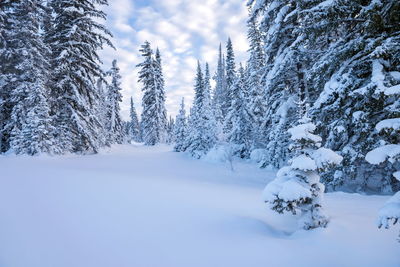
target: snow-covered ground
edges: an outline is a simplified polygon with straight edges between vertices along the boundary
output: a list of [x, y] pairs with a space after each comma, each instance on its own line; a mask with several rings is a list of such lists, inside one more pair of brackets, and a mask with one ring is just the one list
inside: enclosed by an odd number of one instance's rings
[[400, 245], [396, 240], [398, 229], [378, 230], [375, 223], [379, 209], [388, 198], [383, 196], [364, 196], [356, 194], [335, 193], [326, 195], [326, 212], [332, 217], [328, 228], [311, 231], [296, 231], [295, 220], [289, 216], [277, 216], [266, 208], [261, 199], [262, 189], [275, 174], [245, 163], [235, 163], [235, 172], [231, 171], [229, 166], [190, 159], [183, 154], [172, 152], [169, 146], [146, 147], [125, 145], [115, 147], [110, 151], [90, 156], [37, 157], [0, 156], [0, 267], [207, 267], [238, 266], [242, 267], [317, 266], [363, 266], [400, 266]]

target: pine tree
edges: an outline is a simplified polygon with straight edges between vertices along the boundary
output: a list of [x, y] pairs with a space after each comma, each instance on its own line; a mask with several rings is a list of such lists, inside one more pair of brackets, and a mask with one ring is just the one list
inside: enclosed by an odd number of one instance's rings
[[[208, 101], [209, 97], [209, 70], [204, 79], [199, 61], [198, 63], [197, 72], [195, 82], [195, 96], [189, 120], [189, 131], [186, 143], [187, 150], [194, 158], [201, 158], [216, 144], [215, 127], [212, 127], [212, 111]], [[206, 68], [208, 71], [208, 64]]]
[[30, 0], [21, 2], [13, 2], [11, 8], [10, 33], [7, 37], [9, 46], [13, 53], [13, 57], [9, 74], [12, 82], [10, 83], [8, 88], [10, 93], [8, 101], [12, 104], [11, 114], [4, 128], [9, 130], [9, 146], [16, 154], [26, 154], [33, 155], [41, 153], [58, 153], [57, 148], [54, 143], [54, 128], [51, 123], [50, 110], [47, 100], [49, 94], [47, 86], [47, 80], [49, 76], [49, 64], [46, 58], [49, 52], [46, 46], [43, 42], [40, 32], [40, 19], [43, 15], [44, 11], [41, 1], [37, 0]]
[[228, 134], [228, 139], [229, 143], [233, 145], [233, 150], [235, 154], [242, 158], [248, 158], [250, 154], [251, 149], [252, 129], [252, 120], [251, 115], [247, 107], [246, 95], [247, 87], [246, 82], [245, 71], [242, 65], [240, 65], [239, 74], [232, 88], [232, 103], [230, 111], [228, 114], [227, 118], [232, 125], [232, 130]]
[[320, 177], [318, 173], [333, 165], [341, 164], [342, 157], [328, 149], [321, 147], [321, 138], [313, 133], [317, 127], [306, 117], [298, 121], [298, 125], [288, 130], [291, 135], [291, 140], [294, 142], [291, 148], [295, 152], [294, 156], [289, 162], [290, 165], [282, 168], [278, 171], [276, 179], [267, 185], [264, 191], [264, 201], [270, 205], [271, 209], [279, 213], [288, 212], [301, 215], [300, 224], [305, 230], [321, 227], [325, 227], [328, 223], [328, 219], [324, 214], [322, 208], [322, 199], [324, 191], [324, 185], [320, 183]]
[[156, 81], [157, 89], [157, 93], [158, 105], [157, 109], [159, 110], [158, 116], [159, 115], [160, 140], [161, 142], [165, 142], [167, 137], [167, 126], [168, 122], [167, 117], [167, 112], [165, 106], [166, 97], [165, 92], [165, 84], [162, 67], [162, 61], [160, 52], [158, 48], [156, 50], [155, 59], [157, 64], [156, 75], [157, 83]]
[[222, 109], [223, 101], [226, 90], [226, 76], [224, 63], [223, 58], [222, 50], [222, 46], [220, 43], [219, 50], [219, 55], [217, 67], [217, 70], [214, 77], [216, 84], [214, 91], [213, 98], [213, 106], [215, 110], [214, 113], [217, 114], [221, 114], [221, 116], [216, 116], [216, 119], [220, 122], [224, 121], [223, 120], [223, 114], [224, 116]]
[[267, 140], [265, 140], [265, 136], [267, 136], [265, 124], [266, 102], [262, 72], [265, 67], [265, 57], [263, 47], [262, 36], [255, 21], [250, 19], [248, 22], [248, 38], [250, 46], [250, 55], [247, 66], [247, 77], [246, 82], [249, 89], [249, 95], [246, 102], [252, 118], [252, 148], [255, 149], [265, 147]]
[[227, 51], [226, 62], [226, 89], [223, 100], [222, 104], [222, 108], [224, 116], [224, 130], [223, 128], [224, 133], [228, 133], [232, 129], [232, 125], [229, 119], [226, 118], [231, 108], [231, 106], [233, 98], [233, 91], [232, 93], [234, 83], [236, 79], [235, 54], [234, 56], [234, 54], [232, 42], [230, 38], [228, 38], [227, 46], [226, 47]]
[[[380, 166], [387, 174], [382, 183], [388, 187], [390, 192], [392, 189], [391, 185], [394, 184], [391, 180], [394, 178], [400, 181], [400, 171], [398, 167], [400, 162], [400, 77], [399, 73], [393, 73], [391, 79], [386, 82], [384, 78], [389, 76], [383, 73], [384, 67], [382, 60], [376, 59], [373, 64], [373, 77], [371, 86], [375, 89], [375, 94], [385, 99], [386, 105], [382, 111], [388, 116], [376, 125], [375, 129], [384, 137], [385, 141], [380, 141], [380, 146], [369, 152], [365, 158], [369, 163]], [[391, 224], [396, 224], [400, 218], [400, 190], [386, 203], [379, 213], [379, 228], [384, 227], [389, 228]], [[382, 164], [386, 161], [389, 161], [389, 166]], [[391, 174], [393, 170], [397, 170], [392, 175]]]
[[164, 82], [162, 74], [161, 59], [159, 55], [154, 59], [152, 50], [149, 42], [146, 41], [142, 46], [140, 51], [145, 61], [138, 65], [140, 69], [139, 74], [139, 82], [142, 82], [143, 86], [142, 91], [144, 92], [142, 100], [143, 111], [142, 113], [141, 124], [142, 138], [146, 145], [153, 145], [165, 141], [166, 123], [165, 97], [164, 90]]
[[12, 104], [10, 100], [10, 90], [9, 86], [11, 66], [13, 57], [10, 56], [12, 52], [8, 44], [7, 40], [9, 39], [8, 37], [12, 32], [10, 29], [11, 21], [11, 1], [5, 0], [0, 2], [0, 69], [0, 153], [7, 151], [9, 148], [9, 135], [10, 129], [5, 128], [6, 123], [10, 118], [11, 114]]
[[129, 134], [131, 139], [136, 142], [141, 142], [140, 127], [139, 121], [138, 118], [135, 107], [133, 102], [133, 98], [131, 96], [130, 107], [130, 115], [129, 130]]
[[186, 150], [186, 146], [187, 128], [185, 109], [184, 98], [182, 98], [181, 107], [179, 111], [179, 114], [176, 116], [174, 134], [175, 138], [175, 142], [174, 151], [178, 152], [182, 152]]
[[98, 5], [107, 5], [107, 0], [82, 1], [78, 0], [53, 0], [49, 2], [54, 14], [53, 22], [54, 26], [48, 30], [46, 40], [52, 50], [51, 62], [53, 71], [52, 91], [53, 99], [57, 99], [54, 104], [53, 114], [56, 118], [58, 144], [63, 151], [76, 152], [96, 152], [102, 146], [100, 133], [103, 126], [94, 113], [99, 96], [96, 86], [96, 78], [104, 76], [100, 66], [100, 61], [97, 50], [102, 48], [104, 44], [112, 45], [107, 37], [112, 35], [102, 24], [98, 23], [98, 19], [106, 19], [106, 14], [99, 10]]
[[123, 131], [122, 120], [120, 114], [120, 102], [122, 102], [121, 85], [121, 75], [119, 74], [120, 70], [117, 65], [117, 61], [113, 60], [111, 69], [108, 73], [112, 80], [108, 87], [107, 98], [107, 115], [108, 121], [107, 126], [108, 134], [108, 138], [112, 144], [113, 143], [122, 144], [124, 137]]

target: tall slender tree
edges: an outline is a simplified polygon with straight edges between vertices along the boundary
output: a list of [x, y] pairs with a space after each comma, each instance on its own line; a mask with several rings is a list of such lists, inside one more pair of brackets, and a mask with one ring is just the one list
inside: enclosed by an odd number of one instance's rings
[[53, 22], [54, 26], [48, 30], [46, 40], [52, 50], [51, 62], [53, 71], [52, 91], [55, 101], [53, 109], [57, 127], [57, 142], [63, 151], [78, 152], [95, 152], [103, 145], [99, 134], [103, 126], [94, 113], [95, 106], [98, 101], [99, 95], [96, 89], [96, 78], [104, 76], [101, 69], [99, 56], [97, 51], [102, 48], [104, 44], [112, 45], [108, 38], [111, 34], [103, 25], [99, 23], [97, 19], [106, 19], [106, 14], [99, 9], [99, 5], [107, 5], [107, 0], [94, 0], [90, 1], [72, 0], [51, 0], [50, 5], [54, 12]]
[[107, 73], [111, 78], [111, 82], [108, 87], [107, 96], [107, 115], [108, 121], [106, 126], [108, 133], [108, 138], [111, 143], [115, 143], [120, 144], [123, 142], [124, 137], [122, 120], [120, 114], [120, 102], [122, 102], [121, 85], [121, 79], [120, 70], [117, 65], [117, 61], [113, 59], [111, 70]]
[[162, 76], [161, 59], [159, 55], [154, 59], [150, 43], [146, 41], [142, 46], [140, 50], [145, 60], [137, 66], [140, 68], [139, 75], [139, 82], [143, 83], [142, 91], [144, 92], [142, 100], [143, 111], [141, 121], [141, 127], [143, 140], [146, 145], [153, 145], [165, 141], [166, 125], [167, 122], [166, 117], [165, 102], [164, 85], [164, 81]]

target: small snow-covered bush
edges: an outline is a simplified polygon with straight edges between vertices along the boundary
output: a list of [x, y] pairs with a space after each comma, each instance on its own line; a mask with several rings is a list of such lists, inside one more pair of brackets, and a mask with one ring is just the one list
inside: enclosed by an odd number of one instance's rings
[[307, 230], [326, 226], [329, 220], [322, 210], [322, 198], [324, 191], [324, 185], [320, 183], [320, 177], [318, 172], [322, 171], [330, 167], [341, 163], [342, 157], [331, 150], [321, 147], [322, 138], [313, 133], [317, 127], [307, 118], [303, 118], [298, 125], [288, 130], [291, 135], [292, 144], [291, 149], [295, 152], [295, 156], [289, 161], [289, 165], [284, 167], [279, 170], [275, 179], [266, 186], [263, 193], [264, 201], [270, 205], [271, 209], [279, 213], [290, 212], [293, 214], [301, 214], [300, 224], [302, 228]]

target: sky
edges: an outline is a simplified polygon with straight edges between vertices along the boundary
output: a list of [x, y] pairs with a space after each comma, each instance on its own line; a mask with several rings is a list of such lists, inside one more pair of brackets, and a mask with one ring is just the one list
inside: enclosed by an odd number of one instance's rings
[[231, 37], [235, 52], [237, 64], [246, 60], [248, 47], [246, 36], [246, 24], [247, 14], [246, 1], [240, 0], [109, 0], [109, 6], [105, 8], [108, 18], [106, 24], [113, 34], [113, 43], [117, 50], [106, 48], [100, 53], [106, 67], [111, 66], [112, 59], [117, 59], [121, 70], [123, 103], [120, 105], [123, 119], [128, 120], [130, 99], [132, 95], [137, 111], [141, 113], [141, 86], [138, 82], [137, 74], [138, 70], [135, 66], [142, 61], [139, 50], [141, 45], [147, 40], [151, 43], [154, 50], [158, 47], [161, 53], [166, 84], [166, 107], [169, 115], [174, 117], [178, 112], [182, 97], [185, 97], [187, 108], [191, 105], [194, 94], [193, 88], [197, 59], [203, 64], [209, 62], [212, 74], [215, 72], [218, 55], [218, 49], [220, 41], [225, 46], [227, 39]]

